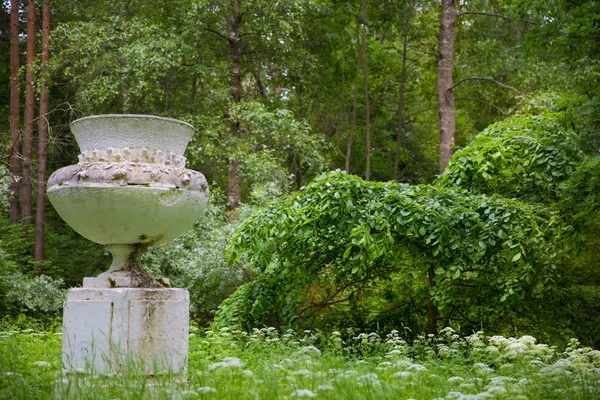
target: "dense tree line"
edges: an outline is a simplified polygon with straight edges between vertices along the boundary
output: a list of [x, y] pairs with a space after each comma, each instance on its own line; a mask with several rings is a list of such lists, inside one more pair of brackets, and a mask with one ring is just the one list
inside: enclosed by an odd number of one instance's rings
[[[469, 144], [486, 126], [511, 116], [561, 112], [579, 138], [581, 151], [592, 155], [600, 149], [599, 32], [600, 5], [595, 1], [537, 0], [502, 1], [356, 0], [235, 0], [13, 1], [0, 4], [0, 97], [2, 148], [0, 175], [3, 199], [0, 247], [6, 274], [48, 275], [72, 285], [81, 282], [81, 277], [101, 271], [107, 259], [102, 249], [76, 236], [44, 201], [46, 176], [57, 168], [76, 162], [77, 147], [68, 129], [69, 122], [81, 116], [106, 113], [146, 113], [182, 119], [194, 125], [196, 132], [187, 154], [189, 168], [202, 171], [213, 184], [216, 201], [229, 209], [229, 218], [214, 217], [219, 228], [245, 214], [243, 205], [264, 205], [269, 200], [298, 190], [322, 172], [338, 168], [367, 180], [422, 184], [431, 183], [444, 171], [453, 153]], [[587, 265], [576, 280], [588, 275], [598, 263], [588, 249], [599, 240], [592, 217], [578, 222], [584, 228], [577, 237], [578, 255], [569, 262], [573, 265]], [[176, 243], [188, 259], [194, 245], [206, 239], [200, 232]], [[478, 181], [474, 188], [491, 187], [494, 194], [496, 171], [490, 171], [491, 180]], [[227, 293], [254, 273], [230, 279]], [[194, 268], [172, 266], [170, 272], [185, 275]], [[154, 252], [148, 262], [155, 268], [164, 257]], [[515, 192], [534, 190], [527, 180]], [[462, 178], [447, 175], [445, 182]]]

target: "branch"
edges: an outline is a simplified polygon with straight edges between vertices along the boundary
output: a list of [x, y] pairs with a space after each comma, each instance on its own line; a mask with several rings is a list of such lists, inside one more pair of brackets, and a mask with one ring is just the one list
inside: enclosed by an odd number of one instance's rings
[[492, 82], [502, 87], [513, 91], [517, 93], [522, 96], [523, 94], [524, 93], [515, 88], [511, 86], [502, 83], [494, 79], [487, 77], [471, 77], [469, 78], [465, 78], [459, 81], [451, 87], [451, 91], [452, 90], [460, 84], [466, 81], [473, 80], [480, 80]]
[[267, 89], [264, 84], [260, 76], [260, 71], [257, 67], [253, 72], [253, 74], [256, 80], [260, 92], [268, 101], [269, 95]]
[[456, 101], [461, 100], [469, 100], [479, 102], [490, 106], [498, 110], [502, 115], [506, 115], [506, 114], [501, 108], [497, 106], [492, 103], [488, 102], [478, 98], [470, 97], [459, 97], [455, 98]]
[[219, 32], [215, 30], [208, 28], [204, 28], [208, 31], [215, 34], [220, 37], [226, 40], [231, 42], [231, 39]]
[[457, 14], [457, 18], [463, 15], [483, 15], [492, 17], [496, 17], [508, 20], [522, 22], [529, 24], [535, 25], [538, 24], [534, 21], [530, 20], [523, 20], [514, 18], [499, 14], [486, 12], [469, 11], [465, 11]]

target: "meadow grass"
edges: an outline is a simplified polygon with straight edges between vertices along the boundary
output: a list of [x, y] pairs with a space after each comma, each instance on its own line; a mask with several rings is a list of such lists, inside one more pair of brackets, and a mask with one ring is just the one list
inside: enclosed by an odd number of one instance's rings
[[61, 372], [61, 333], [29, 330], [0, 331], [0, 399], [279, 399], [314, 398], [325, 399], [600, 399], [600, 351], [584, 348], [574, 339], [564, 351], [536, 342], [534, 337], [508, 338], [500, 336], [489, 337], [480, 332], [462, 338], [448, 327], [437, 337], [421, 336], [408, 344], [395, 330], [383, 338], [375, 333], [334, 332], [327, 334], [311, 331], [278, 333], [273, 327], [246, 332], [228, 329], [202, 332], [192, 327], [190, 335], [189, 367], [187, 383], [177, 382], [169, 373], [149, 379], [134, 362], [124, 365], [119, 373], [107, 376], [76, 374], [65, 378]]

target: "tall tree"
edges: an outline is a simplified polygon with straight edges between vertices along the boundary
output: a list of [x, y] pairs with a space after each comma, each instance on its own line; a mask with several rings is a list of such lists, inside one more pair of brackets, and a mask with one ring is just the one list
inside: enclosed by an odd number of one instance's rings
[[50, 0], [44, 0], [42, 7], [42, 47], [41, 58], [43, 74], [41, 85], [41, 91], [39, 112], [38, 133], [39, 138], [38, 159], [37, 194], [36, 203], [35, 236], [34, 257], [36, 261], [40, 261], [44, 259], [44, 236], [45, 214], [46, 184], [46, 178], [48, 147], [49, 125], [48, 117], [49, 103], [49, 95], [47, 73], [47, 67], [49, 63], [50, 24], [51, 14], [49, 4]]
[[14, 223], [18, 222], [20, 215], [19, 201], [20, 189], [20, 161], [19, 157], [20, 137], [20, 95], [19, 56], [19, 18], [18, 14], [19, 8], [19, 0], [11, 0], [11, 8], [10, 13], [11, 23], [10, 42], [11, 74], [10, 118], [10, 159], [9, 163], [10, 167], [11, 182], [10, 187], [11, 192], [10, 201], [10, 222]]
[[[242, 88], [241, 59], [242, 52], [240, 38], [240, 27], [242, 19], [241, 6], [241, 0], [230, 0], [228, 20], [229, 63], [230, 81], [229, 131], [231, 137], [234, 141], [241, 137], [240, 122], [232, 117], [232, 112], [233, 106], [241, 102]], [[242, 179], [240, 171], [240, 161], [235, 159], [235, 155], [230, 155], [229, 163], [227, 189], [227, 196], [229, 208], [233, 210], [237, 209], [241, 200], [242, 192]]]
[[28, 7], [27, 38], [26, 91], [24, 117], [23, 136], [22, 196], [21, 211], [23, 224], [32, 224], [32, 179], [33, 133], [35, 114], [35, 94], [33, 68], [36, 56], [36, 13], [35, 0], [28, 0]]
[[401, 149], [403, 144], [403, 139], [405, 120], [405, 99], [406, 87], [407, 65], [407, 35], [405, 31], [402, 36], [403, 43], [402, 58], [402, 65], [399, 97], [398, 110], [398, 121], [395, 153], [393, 166], [392, 177], [394, 181], [398, 181], [398, 172]]
[[444, 172], [452, 155], [452, 149], [454, 145], [456, 132], [455, 119], [455, 101], [452, 86], [452, 75], [454, 52], [454, 42], [455, 38], [454, 33], [457, 17], [456, 4], [456, 0], [442, 0], [442, 8], [440, 21], [439, 34], [437, 81], [437, 92], [439, 123], [439, 133], [440, 143], [439, 147], [440, 157], [439, 168], [440, 174]]
[[366, 0], [361, 0], [361, 8], [363, 20], [361, 40], [362, 46], [361, 53], [363, 69], [365, 102], [365, 140], [366, 160], [365, 179], [370, 181], [371, 169], [371, 143], [370, 120], [369, 86], [368, 71], [367, 48], [366, 30], [367, 16]]
[[361, 65], [362, 62], [360, 38], [360, 27], [361, 26], [357, 25], [356, 37], [357, 49], [357, 58], [355, 76], [351, 122], [350, 130], [350, 134], [347, 141], [347, 146], [345, 160], [345, 169], [346, 173], [350, 173], [350, 164], [352, 151], [352, 147], [354, 140], [356, 127], [357, 99], [360, 75]]

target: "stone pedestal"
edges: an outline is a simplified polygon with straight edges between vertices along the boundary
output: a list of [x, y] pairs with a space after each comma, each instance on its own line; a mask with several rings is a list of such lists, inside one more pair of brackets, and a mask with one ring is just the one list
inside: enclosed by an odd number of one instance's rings
[[134, 360], [142, 365], [148, 375], [154, 375], [171, 371], [176, 375], [185, 376], [187, 369], [189, 318], [189, 292], [184, 289], [158, 288], [105, 288], [84, 287], [69, 290], [64, 311], [62, 355], [63, 371], [68, 372], [88, 372], [106, 374], [118, 372], [122, 364]]

